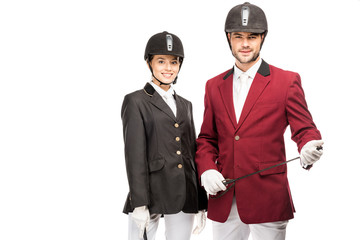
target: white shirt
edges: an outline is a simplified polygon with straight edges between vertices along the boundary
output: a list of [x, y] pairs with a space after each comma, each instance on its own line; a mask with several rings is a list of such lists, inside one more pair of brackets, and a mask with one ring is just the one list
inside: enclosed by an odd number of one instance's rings
[[174, 114], [175, 118], [176, 116], [176, 111], [177, 111], [175, 98], [174, 97], [174, 90], [173, 85], [170, 85], [170, 87], [168, 91], [163, 90], [163, 89], [151, 81], [150, 82], [150, 83], [154, 88], [156, 91], [164, 100], [170, 108]]
[[[254, 78], [262, 62], [262, 59], [261, 59], [255, 63], [248, 71], [244, 72], [237, 67], [236, 64], [234, 65], [233, 84], [233, 99], [235, 112], [237, 121], [239, 121], [241, 113], [247, 97], [249, 91]], [[240, 79], [244, 74], [244, 81], [245, 82], [241, 83]]]

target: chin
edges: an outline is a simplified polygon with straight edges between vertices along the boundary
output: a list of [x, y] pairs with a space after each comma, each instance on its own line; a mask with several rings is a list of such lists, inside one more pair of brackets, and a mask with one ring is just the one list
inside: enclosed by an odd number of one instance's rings
[[173, 79], [164, 79], [160, 80], [163, 81], [165, 83], [171, 83], [175, 80]]

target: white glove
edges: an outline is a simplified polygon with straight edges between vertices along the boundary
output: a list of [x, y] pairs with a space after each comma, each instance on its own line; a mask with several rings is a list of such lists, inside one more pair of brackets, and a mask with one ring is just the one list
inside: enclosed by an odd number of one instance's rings
[[192, 233], [195, 234], [200, 234], [204, 228], [206, 223], [206, 219], [205, 210], [201, 210], [195, 215], [196, 219], [196, 226]]
[[201, 176], [201, 180], [202, 186], [204, 186], [206, 192], [211, 195], [216, 195], [217, 192], [226, 190], [226, 186], [224, 185], [222, 181], [225, 180], [221, 173], [216, 170], [212, 169], [208, 169], [210, 170], [206, 170]]
[[312, 140], [308, 142], [302, 147], [302, 148], [300, 152], [300, 157], [302, 165], [305, 166], [313, 165], [316, 161], [318, 161], [323, 153], [323, 152], [322, 148], [318, 150], [317, 148], [322, 146], [324, 143], [324, 141], [322, 140]]
[[139, 238], [141, 238], [142, 240], [144, 233], [145, 229], [148, 228], [149, 223], [150, 219], [150, 214], [148, 209], [147, 206], [143, 206], [135, 208], [131, 215], [133, 220], [134, 220], [139, 229]]

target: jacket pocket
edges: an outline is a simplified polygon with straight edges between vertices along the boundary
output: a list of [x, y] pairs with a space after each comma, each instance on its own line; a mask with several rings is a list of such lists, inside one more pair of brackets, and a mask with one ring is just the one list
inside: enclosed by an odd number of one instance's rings
[[149, 172], [159, 171], [160, 170], [164, 167], [165, 161], [163, 158], [159, 158], [157, 159], [156, 159], [149, 161]]
[[[281, 174], [286, 172], [286, 164], [282, 164], [284, 165], [277, 166], [264, 171], [259, 174], [262, 176], [263, 176], [275, 174]], [[261, 170], [274, 166], [274, 165], [282, 163], [283, 162], [276, 161], [278, 162], [273, 162], [259, 163], [259, 170]]]

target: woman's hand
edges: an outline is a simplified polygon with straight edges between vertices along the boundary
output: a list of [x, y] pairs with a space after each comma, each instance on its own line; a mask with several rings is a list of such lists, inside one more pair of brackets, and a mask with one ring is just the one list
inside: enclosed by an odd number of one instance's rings
[[138, 227], [139, 229], [139, 238], [141, 239], [143, 238], [145, 229], [147, 229], [149, 224], [150, 218], [150, 214], [148, 209], [147, 206], [143, 206], [135, 208], [131, 215], [132, 218]]
[[194, 234], [198, 234], [201, 233], [201, 232], [204, 228], [206, 224], [206, 219], [205, 210], [201, 210], [195, 215], [196, 227], [194, 229], [192, 233]]

